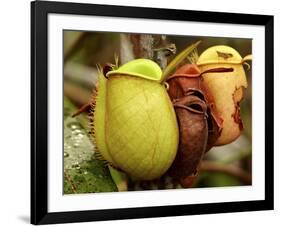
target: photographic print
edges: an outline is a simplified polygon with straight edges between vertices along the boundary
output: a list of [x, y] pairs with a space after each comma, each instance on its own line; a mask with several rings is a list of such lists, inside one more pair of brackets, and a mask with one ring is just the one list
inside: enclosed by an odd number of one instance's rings
[[64, 75], [64, 195], [68, 194], [176, 189], [183, 189], [251, 185], [252, 181], [252, 125], [252, 97], [251, 90], [252, 72], [251, 68], [252, 52], [252, 40], [244, 38], [170, 35], [63, 30]]
[[273, 210], [273, 17], [266, 15], [167, 9], [41, 1], [33, 1], [31, 7], [31, 223], [36, 224], [62, 223], [172, 216], [264, 210]]

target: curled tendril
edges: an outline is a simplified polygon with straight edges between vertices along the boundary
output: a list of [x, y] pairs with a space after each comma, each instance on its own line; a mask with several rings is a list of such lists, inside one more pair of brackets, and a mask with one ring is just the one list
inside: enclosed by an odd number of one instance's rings
[[250, 64], [246, 63], [248, 62], [243, 62], [243, 66], [244, 64], [247, 68], [246, 69], [247, 71], [250, 70], [251, 67]]
[[247, 68], [246, 70], [250, 70], [251, 67], [250, 66], [246, 61], [252, 61], [252, 55], [250, 54], [246, 56], [242, 59], [242, 64], [248, 67]]
[[166, 82], [164, 82], [164, 86], [167, 91], [169, 90], [169, 84]]

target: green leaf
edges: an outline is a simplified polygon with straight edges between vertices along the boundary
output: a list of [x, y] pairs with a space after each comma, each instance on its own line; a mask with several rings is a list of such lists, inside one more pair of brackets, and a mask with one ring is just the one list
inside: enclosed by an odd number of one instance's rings
[[94, 153], [94, 146], [90, 139], [86, 130], [85, 129], [85, 117], [81, 116], [74, 118], [71, 117], [72, 113], [76, 112], [77, 110], [68, 99], [64, 96], [64, 194], [82, 193], [105, 192], [117, 191], [117, 188], [111, 177], [108, 167], [100, 160], [95, 158]]
[[196, 43], [189, 46], [176, 56], [168, 65], [165, 69], [162, 76], [162, 80], [161, 82], [165, 81], [165, 80], [183, 60], [201, 43], [201, 41], [197, 41]]

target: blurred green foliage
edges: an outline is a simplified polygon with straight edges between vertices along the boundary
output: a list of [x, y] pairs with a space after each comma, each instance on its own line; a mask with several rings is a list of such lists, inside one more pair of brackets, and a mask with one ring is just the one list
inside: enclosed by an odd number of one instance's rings
[[241, 182], [236, 178], [232, 176], [227, 175], [223, 173], [211, 172], [201, 172], [196, 182], [193, 186], [194, 187], [215, 187], [232, 186], [236, 186], [241, 185]]

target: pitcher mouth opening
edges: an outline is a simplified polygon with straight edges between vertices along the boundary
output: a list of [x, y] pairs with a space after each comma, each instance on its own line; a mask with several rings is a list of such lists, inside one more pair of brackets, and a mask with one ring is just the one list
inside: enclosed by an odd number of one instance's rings
[[247, 65], [246, 61], [252, 61], [252, 54], [248, 54], [250, 55], [247, 55], [243, 58], [240, 60], [224, 61], [215, 60], [211, 60], [200, 63], [196, 63], [197, 66], [211, 65], [216, 64], [225, 64], [240, 65], [240, 64], [242, 65], [246, 63]]
[[218, 68], [214, 68], [206, 70], [200, 73], [202, 74], [199, 75], [202, 75], [206, 73], [223, 73], [232, 72], [235, 70], [231, 67], [216, 67]]

